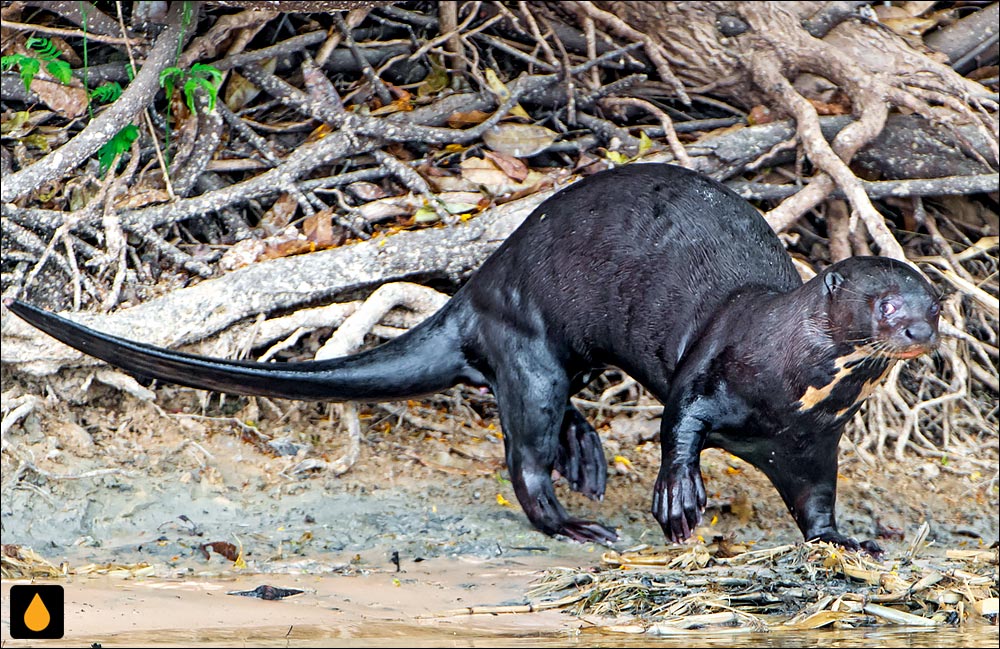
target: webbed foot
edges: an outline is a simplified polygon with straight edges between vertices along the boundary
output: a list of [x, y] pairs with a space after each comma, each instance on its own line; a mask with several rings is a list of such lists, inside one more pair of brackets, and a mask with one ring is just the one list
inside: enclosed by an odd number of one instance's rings
[[560, 441], [554, 467], [569, 483], [571, 489], [593, 500], [602, 500], [606, 488], [607, 474], [607, 463], [600, 438], [594, 428], [575, 407], [569, 406], [566, 411], [560, 432]]
[[619, 540], [618, 533], [596, 522], [573, 518], [569, 518], [562, 522], [556, 534], [581, 543], [593, 542], [605, 545], [610, 545]]

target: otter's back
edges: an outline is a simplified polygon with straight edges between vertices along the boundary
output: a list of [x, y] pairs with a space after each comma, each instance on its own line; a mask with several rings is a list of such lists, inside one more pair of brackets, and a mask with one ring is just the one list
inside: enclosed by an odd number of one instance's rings
[[696, 172], [667, 164], [634, 164], [592, 175], [557, 193], [539, 206], [478, 271], [472, 298], [481, 307], [518, 325], [558, 328], [571, 351], [598, 362], [617, 364], [628, 371], [631, 359], [654, 353], [663, 358], [671, 373], [686, 339], [696, 336], [707, 320], [734, 292], [752, 287], [784, 293], [802, 284], [785, 248], [757, 210], [725, 186]]

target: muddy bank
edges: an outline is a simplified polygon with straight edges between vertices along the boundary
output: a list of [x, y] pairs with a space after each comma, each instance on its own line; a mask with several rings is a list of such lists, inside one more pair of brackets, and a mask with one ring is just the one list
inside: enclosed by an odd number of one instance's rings
[[[43, 405], [10, 433], [11, 451], [4, 453], [3, 516], [4, 542], [32, 546], [56, 562], [163, 562], [180, 570], [214, 570], [218, 559], [205, 560], [198, 546], [214, 541], [242, 544], [245, 559], [254, 570], [281, 571], [287, 563], [317, 561], [323, 555], [336, 565], [359, 553], [385, 557], [394, 551], [409, 559], [459, 555], [483, 558], [533, 552], [555, 557], [580, 549], [573, 544], [554, 540], [532, 529], [517, 505], [503, 466], [502, 443], [495, 428], [459, 429], [451, 435], [371, 423], [358, 462], [342, 476], [307, 468], [340, 455], [345, 443], [333, 424], [308, 411], [282, 426], [265, 426], [269, 434], [301, 448], [297, 456], [270, 456], [242, 437], [232, 419], [168, 414], [152, 404], [133, 402], [125, 413], [103, 406], [78, 409], [62, 404]], [[997, 490], [978, 471], [955, 471], [930, 461], [864, 463], [847, 449], [842, 455], [838, 510], [842, 529], [860, 538], [879, 538], [883, 544], [909, 539], [925, 519], [931, 525], [929, 540], [945, 546], [991, 543], [998, 535]], [[637, 437], [656, 435], [656, 419], [638, 416], [614, 421], [604, 432], [609, 458], [615, 458], [604, 501], [593, 502], [557, 485], [569, 511], [616, 526], [622, 535], [621, 548], [642, 543], [663, 544], [663, 537], [648, 508], [660, 458], [657, 443], [634, 444]], [[704, 539], [722, 535], [743, 542], [774, 544], [800, 541], [799, 533], [773, 488], [759, 472], [732, 456], [709, 449], [702, 457], [710, 503], [700, 533]]]

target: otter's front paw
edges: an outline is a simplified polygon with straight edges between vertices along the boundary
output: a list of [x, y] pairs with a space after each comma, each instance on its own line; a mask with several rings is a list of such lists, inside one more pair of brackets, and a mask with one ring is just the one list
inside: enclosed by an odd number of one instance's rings
[[690, 536], [700, 521], [707, 499], [699, 467], [695, 465], [683, 466], [661, 467], [654, 489], [652, 513], [660, 524], [666, 537], [673, 542], [681, 542]]

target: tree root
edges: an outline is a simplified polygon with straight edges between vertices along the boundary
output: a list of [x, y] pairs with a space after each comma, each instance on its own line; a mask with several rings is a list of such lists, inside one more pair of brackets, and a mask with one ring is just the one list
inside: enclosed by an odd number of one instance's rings
[[[364, 336], [391, 310], [399, 306], [418, 313], [425, 318], [441, 307], [448, 300], [445, 295], [426, 287], [412, 283], [399, 282], [382, 285], [356, 311], [350, 315], [315, 355], [315, 360], [324, 360], [354, 353], [362, 346]], [[349, 440], [349, 448], [345, 455], [332, 462], [328, 468], [336, 475], [344, 474], [356, 462], [360, 452], [361, 425], [358, 416], [357, 406], [352, 402], [333, 404], [332, 408], [342, 425], [346, 426]]]
[[[243, 50], [253, 37], [277, 37], [273, 12], [211, 13], [176, 63], [183, 68], [203, 60], [255, 84], [259, 98], [207, 111], [205, 96], [194, 96], [200, 110], [180, 120], [165, 186], [138, 161], [153, 163], [146, 137], [132, 149], [128, 170], [99, 184], [82, 170], [78, 178], [53, 183], [53, 201], [41, 202], [43, 182], [63, 177], [113, 135], [110, 125], [155, 104], [158, 74], [181, 42], [176, 17], [158, 37], [144, 42], [86, 3], [55, 2], [51, 10], [73, 23], [86, 10], [94, 33], [115, 37], [105, 48], [133, 47], [144, 64], [124, 95], [50, 155], [16, 150], [5, 134], [2, 199], [5, 293], [24, 297], [24, 286], [57, 276], [75, 309], [94, 303], [109, 311], [123, 298], [141, 302], [160, 269], [189, 271], [168, 277], [213, 276], [220, 246], [290, 227], [267, 220], [282, 211], [273, 198], [292, 206], [279, 220], [329, 215], [363, 243], [255, 264], [107, 316], [80, 316], [98, 328], [166, 347], [199, 343], [197, 351], [234, 356], [269, 346], [262, 359], [301, 353], [303, 335], [340, 323], [341, 349], [355, 350], [367, 332], [390, 336], [399, 331], [378, 323], [394, 288], [357, 300], [380, 284], [419, 276], [458, 282], [481, 262], [546, 194], [480, 213], [461, 224], [434, 192], [438, 176], [460, 173], [454, 161], [479, 155], [480, 138], [518, 105], [562, 135], [544, 154], [575, 168], [590, 167], [609, 150], [637, 154], [641, 132], [666, 138], [666, 148], [644, 160], [673, 160], [722, 180], [745, 176], [730, 184], [745, 197], [782, 202], [766, 215], [776, 231], [791, 229], [813, 262], [871, 253], [872, 242], [882, 254], [919, 261], [934, 278], [956, 289], [941, 331], [950, 340], [936, 360], [938, 381], [927, 366], [912, 364], [873, 398], [862, 419], [890, 426], [862, 438], [858, 453], [930, 453], [943, 438], [973, 447], [975, 435], [957, 432], [944, 411], [973, 409], [978, 390], [997, 389], [996, 294], [992, 261], [989, 224], [955, 224], [915, 197], [997, 191], [997, 96], [916, 49], [876, 20], [851, 11], [861, 3], [650, 3], [614, 2], [449, 4], [427, 14], [393, 5], [357, 8], [331, 24], [248, 52]], [[89, 362], [5, 319], [3, 361], [39, 375]], [[425, 204], [449, 227], [375, 236], [364, 207], [395, 199], [401, 188], [410, 213]], [[796, 121], [735, 128], [709, 138], [696, 134], [737, 124], [759, 103]], [[354, 429], [352, 449], [334, 466], [311, 459], [294, 470], [347, 469], [357, 458], [360, 430], [355, 414], [342, 411], [341, 419]], [[847, 97], [829, 102], [800, 83], [801, 72], [823, 78]], [[924, 228], [898, 241], [870, 200], [880, 196], [903, 222], [897, 232]], [[410, 68], [438, 72], [445, 60], [449, 90], [425, 92], [435, 77], [404, 78]], [[989, 40], [963, 37], [953, 60], [960, 67]], [[708, 109], [708, 119], [691, 119], [671, 98]], [[486, 67], [510, 71], [503, 90], [486, 80]], [[818, 106], [847, 107], [851, 116], [820, 117]], [[509, 199], [489, 188], [479, 192], [482, 204]], [[995, 424], [995, 414], [974, 413], [974, 426]], [[109, 66], [93, 66], [93, 79], [115, 78]], [[404, 37], [370, 36], [382, 29], [403, 29]], [[353, 301], [306, 309], [300, 307], [346, 298]], [[90, 373], [95, 380], [119, 381], [115, 376]], [[143, 278], [136, 291], [125, 273]], [[118, 385], [142, 398], [138, 385]], [[800, 218], [818, 207], [821, 219]], [[990, 26], [986, 9], [975, 20]]]

